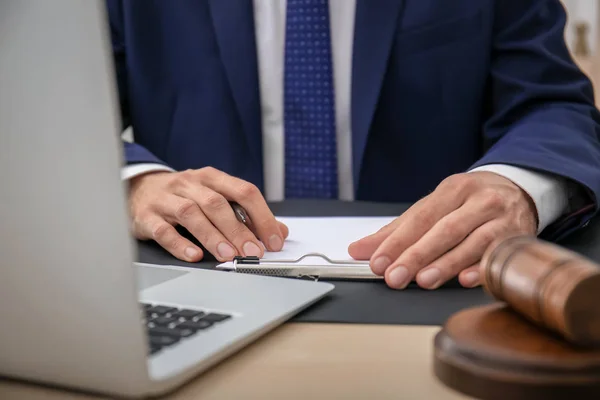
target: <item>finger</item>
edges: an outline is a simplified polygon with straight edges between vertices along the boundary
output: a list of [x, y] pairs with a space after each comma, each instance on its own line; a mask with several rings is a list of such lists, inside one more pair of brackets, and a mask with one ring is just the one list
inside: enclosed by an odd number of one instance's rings
[[289, 228], [285, 224], [280, 221], [278, 221], [279, 228], [283, 239], [287, 239], [287, 238], [289, 235]]
[[465, 269], [459, 273], [459, 281], [462, 286], [466, 288], [473, 288], [482, 285], [480, 269], [480, 263], [477, 263]]
[[373, 254], [388, 236], [408, 219], [412, 216], [410, 212], [420, 208], [429, 200], [431, 194], [422, 198], [414, 204], [405, 212], [400, 215], [400, 216], [384, 226], [376, 232], [358, 240], [350, 244], [348, 251], [350, 256], [358, 260], [367, 260], [371, 258]]
[[268, 206], [260, 191], [255, 185], [217, 170], [212, 169], [202, 174], [202, 183], [216, 192], [221, 194], [228, 200], [235, 201], [243, 207], [249, 215], [259, 240], [261, 240], [267, 249], [271, 251], [280, 251], [283, 246], [283, 237], [278, 223]]
[[178, 210], [178, 219], [187, 220], [192, 233], [200, 235], [199, 240], [214, 254], [221, 260], [231, 260], [237, 254], [248, 256], [262, 257], [264, 253], [263, 249], [258, 240], [248, 228], [236, 218], [235, 214], [229, 202], [220, 194], [207, 187], [200, 185], [196, 185], [181, 189], [177, 189], [176, 192], [184, 202], [180, 207], [184, 209]]
[[496, 214], [493, 208], [487, 207], [485, 202], [481, 202], [475, 197], [457, 210], [445, 216], [437, 223], [416, 242], [400, 255], [390, 268], [397, 266], [406, 268], [407, 272], [403, 282], [399, 280], [391, 283], [395, 287], [404, 287], [419, 273], [420, 284], [426, 288], [434, 288], [443, 283], [444, 275], [434, 266], [429, 268], [421, 274], [420, 271], [458, 245], [471, 233], [484, 224], [493, 219]]
[[485, 251], [494, 238], [502, 235], [508, 231], [505, 227], [504, 222], [498, 220], [494, 220], [483, 225], [476, 229], [461, 243], [453, 249], [438, 259], [433, 262], [419, 273], [417, 277], [417, 283], [422, 287], [429, 289], [434, 289], [456, 276], [464, 270], [479, 262]]
[[158, 215], [153, 214], [140, 224], [139, 229], [142, 238], [154, 240], [162, 247], [175, 257], [184, 261], [193, 262], [200, 261], [203, 257], [203, 251], [187, 239], [180, 235], [174, 227]]
[[[410, 280], [406, 266], [399, 264], [395, 261], [437, 223], [441, 219], [458, 208], [459, 204], [448, 200], [442, 195], [430, 197], [428, 201], [413, 209], [409, 209], [403, 222], [398, 224], [396, 228], [379, 246], [375, 251], [371, 258], [370, 266], [374, 273], [382, 276], [391, 266], [396, 267], [401, 266], [403, 269], [393, 274], [396, 282], [406, 281], [406, 286]], [[423, 259], [426, 255], [415, 252], [411, 257], [416, 265], [423, 265]]]
[[391, 222], [385, 225], [376, 232], [358, 240], [350, 244], [348, 248], [348, 252], [351, 257], [357, 260], [369, 260], [374, 252], [389, 235], [401, 222], [402, 215], [401, 217], [396, 218]]
[[174, 195], [167, 198], [155, 207], [165, 219], [171, 220], [184, 227], [219, 261], [229, 261], [238, 253], [233, 246], [209, 220], [201, 210], [196, 202], [190, 199]]
[[435, 191], [417, 202], [391, 224], [391, 230], [387, 227], [352, 244], [349, 248], [350, 255], [357, 259], [372, 259], [371, 267], [376, 274], [382, 275], [393, 259], [390, 255], [380, 254], [379, 250], [382, 245], [389, 237], [393, 231], [401, 230], [403, 234], [396, 237], [396, 242], [392, 244], [396, 250], [394, 254], [400, 254], [421, 236], [443, 216], [459, 208], [468, 197], [477, 187], [476, 180], [465, 174], [451, 176], [446, 179], [437, 187]]
[[[476, 181], [469, 177], [465, 178], [464, 176], [452, 176], [440, 184], [433, 193], [416, 204], [403, 214], [395, 230], [386, 237], [374, 252], [370, 259], [370, 265], [373, 272], [379, 275], [384, 275], [394, 261], [444, 217], [462, 206], [464, 202], [478, 187]], [[392, 274], [392, 281], [396, 281], [398, 288], [407, 286], [411, 279], [408, 269], [400, 264], [400, 268]]]

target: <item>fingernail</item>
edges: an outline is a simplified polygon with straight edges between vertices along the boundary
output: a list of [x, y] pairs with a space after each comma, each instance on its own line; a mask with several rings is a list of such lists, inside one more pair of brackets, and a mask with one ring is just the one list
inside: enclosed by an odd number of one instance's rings
[[185, 256], [189, 258], [190, 259], [194, 259], [198, 256], [199, 252], [195, 248], [189, 247], [187, 248], [186, 248], [184, 252]]
[[398, 267], [394, 269], [389, 273], [389, 282], [390, 286], [399, 289], [403, 289], [407, 286], [409, 282], [408, 278], [409, 274], [408, 269], [404, 267]]
[[281, 238], [277, 235], [272, 235], [269, 239], [269, 246], [272, 251], [277, 251], [281, 250], [283, 246], [283, 242]]
[[419, 276], [419, 280], [422, 286], [428, 288], [434, 289], [440, 284], [441, 278], [441, 274], [438, 268], [431, 268], [422, 272]]
[[233, 259], [236, 253], [234, 249], [228, 244], [224, 242], [220, 242], [217, 247], [217, 251], [220, 257], [228, 260]]
[[479, 281], [480, 277], [480, 275], [478, 271], [471, 271], [464, 275], [464, 278], [463, 278], [465, 286], [471, 287], [476, 285]]
[[243, 246], [243, 250], [245, 255], [248, 256], [255, 256], [260, 257], [261, 253], [260, 249], [259, 248], [255, 243], [251, 242], [246, 242]]
[[386, 256], [380, 256], [373, 261], [372, 266], [372, 270], [377, 274], [378, 274], [382, 275], [391, 263], [390, 259]]

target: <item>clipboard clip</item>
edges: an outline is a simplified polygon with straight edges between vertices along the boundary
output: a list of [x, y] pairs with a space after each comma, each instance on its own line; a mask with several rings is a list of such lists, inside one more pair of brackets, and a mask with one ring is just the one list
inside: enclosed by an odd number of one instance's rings
[[[217, 269], [236, 272], [256, 274], [268, 276], [283, 277], [317, 280], [321, 279], [348, 280], [381, 280], [385, 278], [373, 273], [367, 261], [339, 260], [332, 259], [321, 253], [308, 253], [296, 259], [286, 260], [266, 260], [253, 256], [248, 257], [238, 256], [234, 257], [233, 262], [219, 265]], [[316, 257], [323, 261], [319, 263], [303, 263], [304, 260], [311, 257]]]

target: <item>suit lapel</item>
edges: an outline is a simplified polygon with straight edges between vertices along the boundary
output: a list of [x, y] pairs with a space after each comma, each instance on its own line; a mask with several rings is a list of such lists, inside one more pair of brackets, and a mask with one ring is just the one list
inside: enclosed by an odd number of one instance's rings
[[379, 95], [386, 68], [395, 30], [399, 19], [399, 15], [405, 0], [357, 0], [356, 9], [352, 73], [351, 108], [352, 145], [353, 151], [353, 178], [355, 187], [358, 187], [361, 165], [369, 130]]
[[257, 53], [255, 38], [253, 0], [209, 0], [213, 23], [221, 57], [229, 82], [234, 100], [243, 125], [244, 131], [251, 153], [262, 166], [261, 110], [258, 77]]

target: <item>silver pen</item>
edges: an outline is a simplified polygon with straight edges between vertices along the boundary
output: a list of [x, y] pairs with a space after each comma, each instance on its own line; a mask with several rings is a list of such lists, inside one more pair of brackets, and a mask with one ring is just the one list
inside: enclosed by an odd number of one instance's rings
[[[346, 280], [384, 280], [383, 276], [380, 276], [373, 273], [368, 262], [358, 261], [332, 260], [325, 255], [320, 253], [310, 253], [294, 260], [264, 260], [257, 257], [246, 257], [238, 256], [234, 258], [232, 263], [227, 263], [216, 266], [219, 270], [262, 275], [280, 277], [300, 278], [317, 280], [321, 279]], [[307, 263], [301, 262], [308, 257], [317, 257], [325, 261], [319, 264]]]

